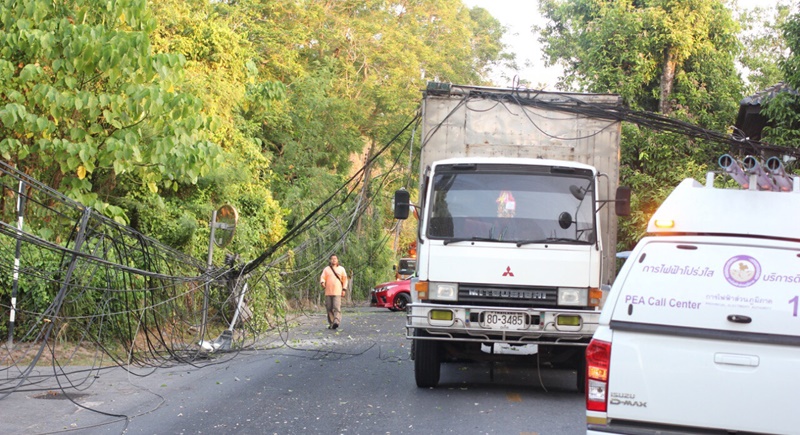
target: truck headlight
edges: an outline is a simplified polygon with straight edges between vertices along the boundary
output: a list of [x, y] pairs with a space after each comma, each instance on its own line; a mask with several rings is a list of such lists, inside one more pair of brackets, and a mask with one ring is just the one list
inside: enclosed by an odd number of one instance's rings
[[587, 289], [581, 288], [558, 288], [558, 306], [588, 306], [588, 293]]
[[457, 301], [458, 289], [458, 284], [454, 283], [449, 283], [429, 282], [429, 299], [434, 300]]

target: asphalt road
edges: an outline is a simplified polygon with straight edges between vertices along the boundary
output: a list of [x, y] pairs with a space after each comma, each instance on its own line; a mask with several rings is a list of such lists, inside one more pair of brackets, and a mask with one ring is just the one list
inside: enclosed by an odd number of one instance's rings
[[434, 433], [505, 434], [585, 434], [584, 398], [575, 389], [575, 372], [498, 364], [447, 363], [443, 366], [440, 387], [433, 389], [418, 389], [414, 383], [413, 362], [409, 358], [410, 341], [404, 339], [404, 314], [376, 308], [346, 307], [342, 327], [336, 331], [327, 330], [323, 313], [296, 317], [287, 335], [270, 334], [261, 341], [258, 349], [245, 351], [221, 363], [201, 368], [182, 366], [148, 371], [115, 369], [100, 372], [89, 389], [69, 392], [74, 402], [57, 389], [34, 393], [15, 393], [0, 401], [0, 434], [58, 433], [195, 434], [237, 433], [244, 434], [423, 434]]

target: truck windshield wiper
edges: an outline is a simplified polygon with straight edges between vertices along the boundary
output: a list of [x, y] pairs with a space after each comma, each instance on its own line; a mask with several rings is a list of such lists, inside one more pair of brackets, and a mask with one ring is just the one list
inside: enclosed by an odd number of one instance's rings
[[578, 240], [571, 238], [566, 238], [550, 237], [550, 238], [516, 241], [517, 248], [527, 244], [546, 243], [564, 243], [587, 244], [591, 244], [586, 241]]
[[481, 237], [475, 236], [468, 238], [456, 238], [444, 240], [443, 244], [446, 245], [453, 243], [468, 241], [477, 241], [498, 242], [509, 242], [507, 241], [503, 241], [495, 238], [487, 237]]

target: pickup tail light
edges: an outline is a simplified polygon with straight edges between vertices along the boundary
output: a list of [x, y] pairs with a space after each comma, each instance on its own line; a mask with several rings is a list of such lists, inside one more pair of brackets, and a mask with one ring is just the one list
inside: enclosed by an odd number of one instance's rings
[[609, 342], [593, 339], [588, 346], [586, 350], [586, 377], [587, 381], [586, 394], [586, 404], [587, 410], [603, 412], [607, 412], [607, 391], [609, 375], [609, 369], [611, 346]]

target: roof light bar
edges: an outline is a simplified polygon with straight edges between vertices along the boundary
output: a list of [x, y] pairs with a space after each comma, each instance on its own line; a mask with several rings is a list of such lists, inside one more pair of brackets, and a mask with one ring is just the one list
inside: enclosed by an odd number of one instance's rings
[[729, 154], [724, 154], [718, 160], [719, 166], [744, 189], [788, 192], [795, 191], [795, 186], [799, 178], [786, 172], [782, 162], [778, 157], [770, 157], [765, 163], [754, 156], [750, 155], [746, 156], [741, 162], [737, 160]]
[[780, 191], [787, 192], [792, 191], [792, 177], [785, 172], [783, 164], [778, 157], [770, 157], [766, 162], [766, 166], [776, 183]]
[[756, 180], [757, 187], [761, 190], [777, 191], [778, 189], [774, 181], [770, 177], [764, 169], [762, 162], [752, 155], [748, 155], [742, 161], [744, 169], [748, 174], [752, 174], [756, 176]]
[[738, 161], [728, 154], [723, 154], [718, 161], [719, 166], [723, 169], [738, 183], [745, 189], [749, 189], [749, 181], [746, 175], [742, 169]]

